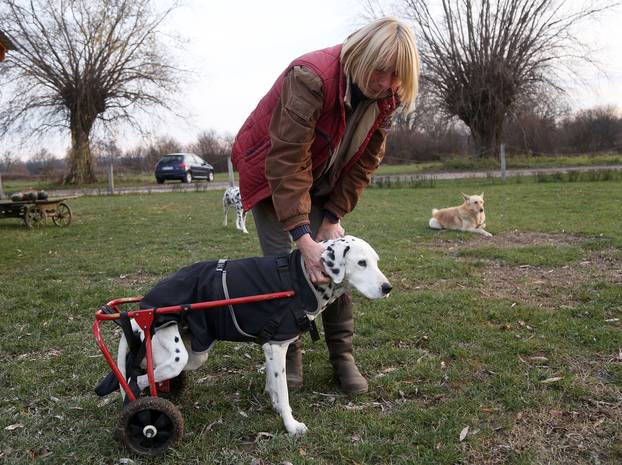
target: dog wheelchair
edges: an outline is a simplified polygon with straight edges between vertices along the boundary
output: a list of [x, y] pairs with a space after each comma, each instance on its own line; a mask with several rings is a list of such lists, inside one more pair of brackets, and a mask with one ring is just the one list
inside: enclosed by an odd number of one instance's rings
[[[98, 394], [103, 395], [121, 388], [126, 395], [124, 408], [112, 436], [123, 442], [128, 449], [137, 454], [148, 456], [156, 456], [164, 453], [182, 437], [184, 424], [183, 418], [178, 408], [166, 398], [180, 391], [185, 383], [185, 375], [183, 371], [175, 378], [155, 383], [152, 344], [153, 325], [156, 315], [208, 310], [214, 308], [288, 298], [295, 296], [294, 290], [285, 291], [183, 305], [147, 309], [121, 310], [132, 306], [136, 307], [143, 297], [135, 297], [115, 299], [100, 307], [96, 312], [92, 330], [99, 348], [112, 371], [95, 389]], [[130, 348], [130, 354], [137, 358], [138, 364], [143, 358], [147, 361], [145, 370], [149, 381], [149, 392], [138, 392], [136, 385], [131, 385], [122, 373], [105, 343], [100, 326], [105, 321], [112, 321], [118, 324], [123, 330]], [[130, 320], [134, 321], [144, 333], [143, 344], [136, 344], [136, 338], [131, 329]], [[109, 389], [104, 393], [98, 392], [98, 389]]]

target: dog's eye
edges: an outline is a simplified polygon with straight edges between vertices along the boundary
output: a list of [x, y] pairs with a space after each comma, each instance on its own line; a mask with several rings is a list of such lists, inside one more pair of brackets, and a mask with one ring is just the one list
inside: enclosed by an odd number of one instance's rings
[[360, 260], [359, 262], [358, 260], [358, 265], [362, 267], [366, 267], [367, 265], [367, 264], [366, 260]]

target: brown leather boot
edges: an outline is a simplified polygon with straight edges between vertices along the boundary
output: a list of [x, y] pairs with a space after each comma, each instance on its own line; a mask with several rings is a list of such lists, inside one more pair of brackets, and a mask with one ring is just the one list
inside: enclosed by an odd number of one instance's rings
[[352, 341], [354, 333], [354, 324], [352, 310], [352, 301], [351, 294], [347, 293], [326, 309], [322, 314], [323, 326], [331, 363], [333, 366], [335, 378], [340, 389], [347, 394], [356, 394], [368, 392], [368, 381], [362, 376], [356, 365], [353, 355], [353, 348]]
[[288, 389], [300, 389], [303, 385], [302, 351], [301, 350], [302, 346], [301, 339], [299, 338], [289, 345], [286, 355], [286, 376]]

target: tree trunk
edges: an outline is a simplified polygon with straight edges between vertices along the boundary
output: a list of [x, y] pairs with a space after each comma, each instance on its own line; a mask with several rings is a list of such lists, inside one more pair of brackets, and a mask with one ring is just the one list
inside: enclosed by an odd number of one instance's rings
[[474, 140], [476, 150], [478, 157], [485, 158], [494, 158], [498, 160], [500, 156], [501, 137], [504, 123], [503, 118], [495, 118], [491, 117], [484, 120], [480, 119], [476, 122], [472, 122], [470, 126], [471, 133]]
[[478, 158], [489, 158], [495, 155], [494, 148], [496, 144], [495, 139], [494, 132], [489, 130], [489, 128], [485, 125], [480, 126], [474, 126], [470, 127], [472, 136], [473, 137], [476, 153]]
[[92, 123], [82, 125], [77, 119], [71, 118], [71, 123], [72, 145], [69, 156], [68, 171], [64, 178], [63, 183], [80, 185], [95, 182], [96, 178], [94, 172], [92, 158], [90, 150], [90, 130]]

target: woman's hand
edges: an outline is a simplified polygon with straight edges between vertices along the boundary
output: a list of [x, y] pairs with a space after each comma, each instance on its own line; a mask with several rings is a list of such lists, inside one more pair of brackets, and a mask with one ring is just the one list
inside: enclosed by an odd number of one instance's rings
[[309, 274], [311, 281], [316, 284], [327, 284], [331, 279], [324, 273], [324, 267], [321, 261], [321, 256], [327, 246], [314, 241], [309, 234], [305, 234], [296, 241], [297, 248], [301, 251], [307, 271]]
[[344, 229], [340, 223], [331, 223], [328, 219], [324, 218], [319, 228], [315, 239], [318, 241], [336, 239], [344, 237], [345, 233]]

